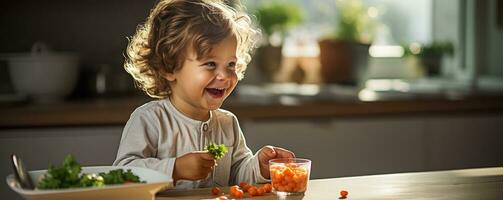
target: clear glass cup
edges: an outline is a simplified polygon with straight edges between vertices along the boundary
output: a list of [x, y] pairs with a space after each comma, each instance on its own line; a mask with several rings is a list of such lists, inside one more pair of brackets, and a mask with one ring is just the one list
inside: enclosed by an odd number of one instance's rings
[[273, 192], [280, 196], [289, 195], [302, 195], [306, 191], [308, 182], [310, 176], [311, 160], [299, 158], [281, 158], [277, 159], [273, 159], [269, 161], [270, 171], [270, 175], [272, 183], [273, 188]]

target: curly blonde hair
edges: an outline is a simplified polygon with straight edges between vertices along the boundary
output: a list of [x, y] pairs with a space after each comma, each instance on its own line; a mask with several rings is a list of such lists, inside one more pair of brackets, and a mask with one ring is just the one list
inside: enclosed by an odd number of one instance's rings
[[198, 60], [207, 56], [211, 52], [213, 47], [229, 35], [235, 35], [238, 41], [236, 70], [239, 80], [243, 78], [246, 67], [251, 59], [250, 53], [254, 48], [260, 32], [253, 24], [251, 19], [247, 14], [238, 11], [227, 5], [222, 1], [212, 0], [160, 0], [151, 11], [145, 23], [138, 26], [136, 33], [130, 40], [126, 53], [125, 70], [134, 78], [136, 85], [150, 96], [156, 98], [165, 98], [171, 93], [168, 80], [164, 79], [164, 74], [174, 72], [182, 67], [188, 47], [194, 48]]

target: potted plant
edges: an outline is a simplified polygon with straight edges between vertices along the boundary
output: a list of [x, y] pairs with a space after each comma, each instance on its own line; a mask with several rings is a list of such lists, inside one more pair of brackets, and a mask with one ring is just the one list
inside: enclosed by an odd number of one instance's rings
[[367, 14], [367, 9], [360, 0], [336, 0], [337, 12], [337, 17], [336, 33], [319, 41], [320, 51], [321, 72], [323, 81], [327, 83], [334, 83], [356, 85], [361, 75], [362, 69], [366, 67], [368, 58], [368, 50], [372, 40], [373, 24], [370, 18]]
[[447, 42], [433, 42], [422, 46], [414, 43], [416, 45], [408, 45], [403, 47], [405, 50], [405, 56], [416, 56], [419, 60], [427, 76], [436, 76], [440, 75], [442, 63], [442, 59], [446, 56], [454, 56], [454, 48], [452, 42], [445, 41]]
[[269, 81], [272, 81], [275, 74], [281, 65], [283, 40], [288, 30], [292, 28], [292, 27], [301, 23], [303, 19], [302, 11], [298, 5], [290, 3], [286, 4], [282, 4], [278, 2], [271, 2], [257, 7], [256, 13], [261, 29], [263, 30], [264, 38], [263, 44], [258, 49], [256, 55], [256, 59], [258, 66]]

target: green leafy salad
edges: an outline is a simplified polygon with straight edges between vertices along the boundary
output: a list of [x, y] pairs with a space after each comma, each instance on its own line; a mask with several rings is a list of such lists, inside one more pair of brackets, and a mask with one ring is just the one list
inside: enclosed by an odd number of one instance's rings
[[223, 144], [218, 145], [213, 143], [209, 143], [211, 144], [207, 145], [205, 149], [211, 154], [216, 158], [214, 159], [219, 159], [223, 157], [228, 151], [225, 145]]
[[142, 183], [139, 178], [139, 177], [132, 173], [129, 168], [126, 172], [122, 169], [111, 170], [107, 173], [92, 174], [82, 173], [81, 175], [82, 168], [80, 164], [76, 161], [72, 155], [67, 155], [64, 160], [62, 166], [50, 166], [43, 178], [39, 181], [37, 185], [37, 189], [59, 189], [66, 188], [89, 187], [100, 187], [106, 185], [116, 184], [133, 183]]

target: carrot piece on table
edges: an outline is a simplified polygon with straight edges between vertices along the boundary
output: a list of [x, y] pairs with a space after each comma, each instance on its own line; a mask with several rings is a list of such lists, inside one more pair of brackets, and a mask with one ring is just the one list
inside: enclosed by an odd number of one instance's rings
[[246, 185], [250, 185], [248, 183], [243, 181], [244, 182], [240, 182], [239, 185], [241, 188], [245, 187]]
[[340, 193], [340, 198], [338, 199], [346, 199], [349, 193], [347, 193], [349, 192], [345, 190], [341, 190]]
[[248, 190], [248, 194], [251, 196], [256, 196], [258, 195], [258, 191], [257, 187], [253, 186], [251, 186]]
[[251, 186], [251, 185], [246, 182], [240, 182], [240, 183], [239, 185], [241, 190], [243, 190], [243, 192], [247, 192], [248, 190]]
[[272, 185], [269, 183], [266, 184], [262, 187], [264, 188], [266, 193], [268, 193], [272, 192]]
[[237, 192], [235, 191], [239, 190], [239, 186], [235, 185], [233, 186], [231, 186], [229, 191], [230, 191], [231, 194]]
[[260, 196], [264, 195], [265, 191], [264, 188], [261, 187], [257, 189], [257, 195]]
[[234, 197], [239, 198], [243, 197], [244, 196], [244, 192], [243, 191], [239, 189], [239, 191], [238, 189], [234, 195]]
[[216, 195], [220, 194], [221, 190], [221, 189], [217, 187], [213, 187], [211, 191], [212, 195]]
[[230, 190], [230, 194], [235, 197], [238, 198], [239, 198], [243, 197], [244, 193], [240, 188], [239, 190], [239, 186], [235, 185], [233, 186], [231, 186]]

